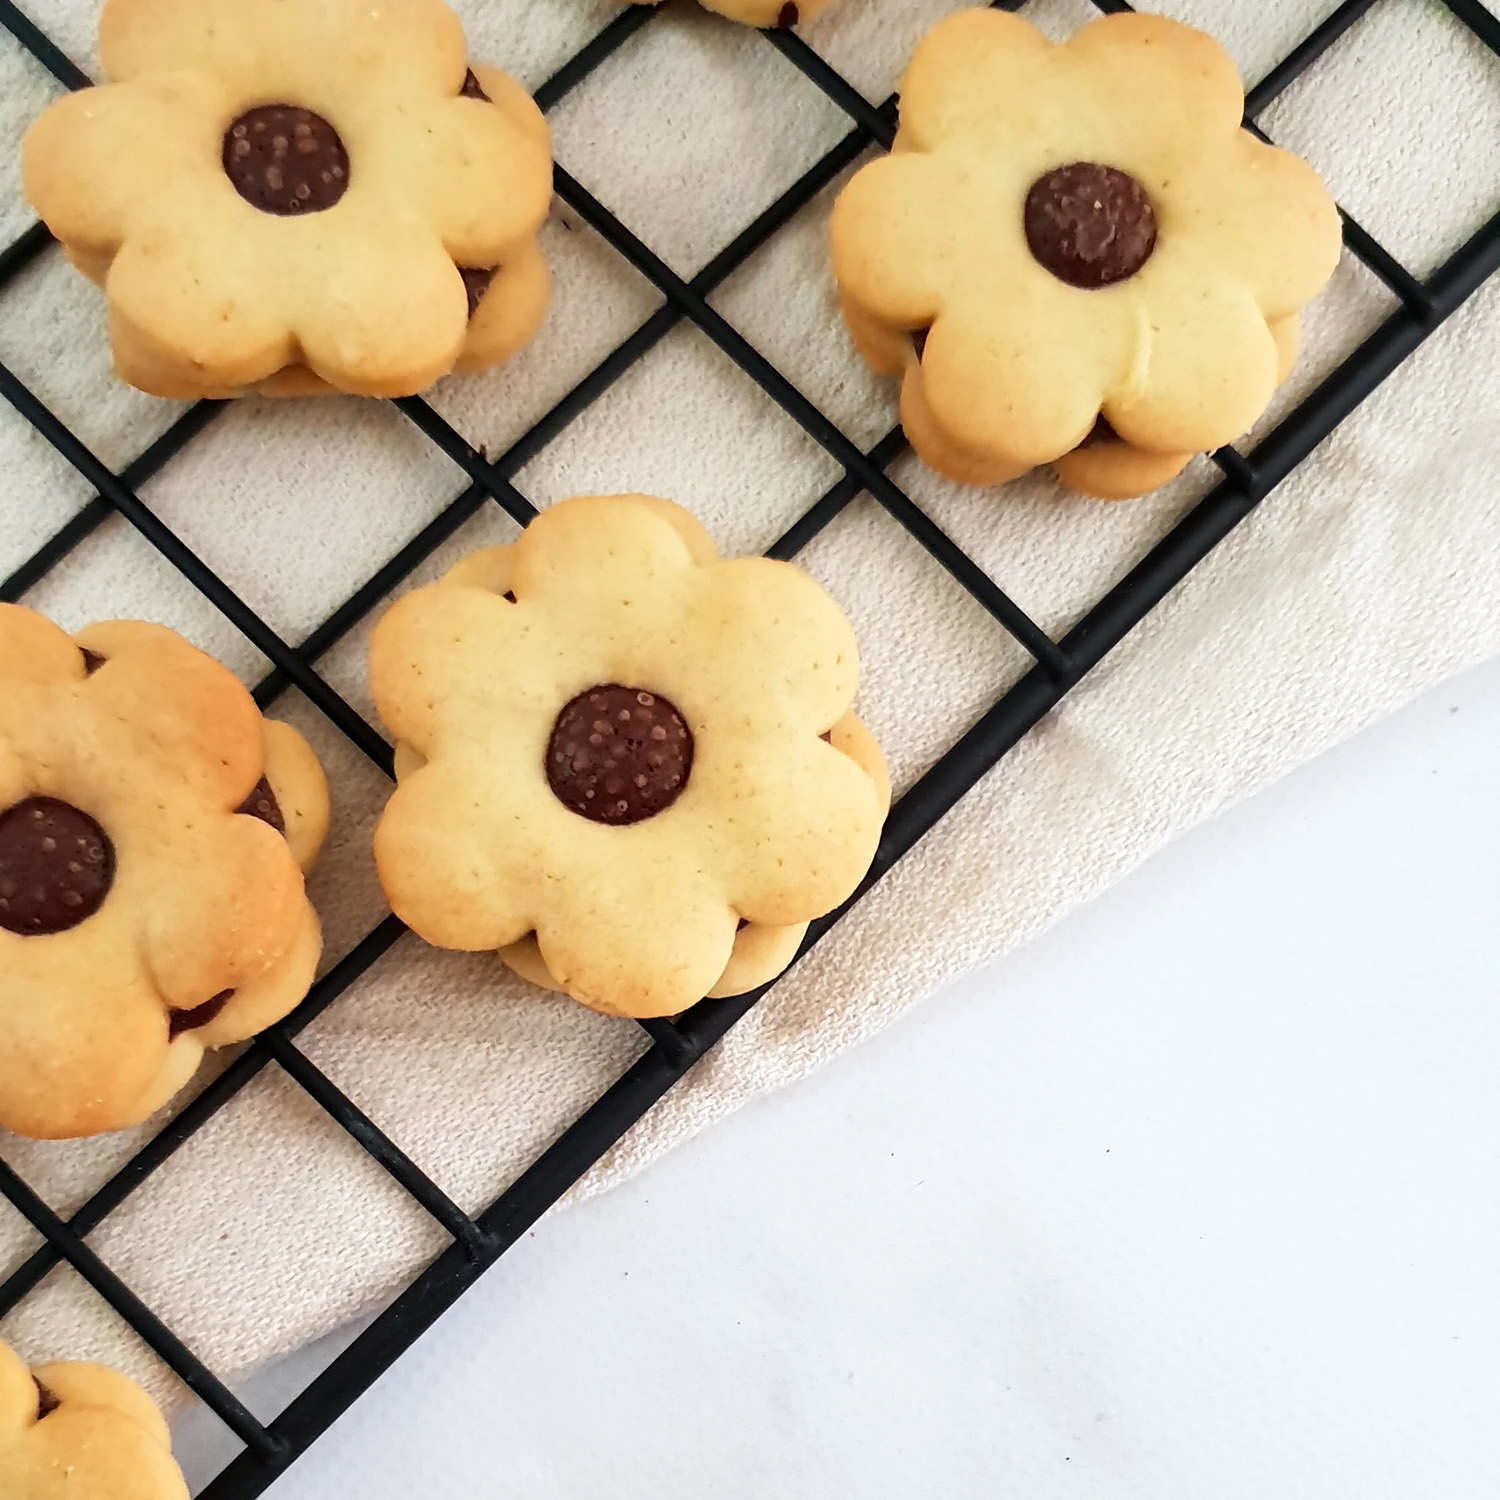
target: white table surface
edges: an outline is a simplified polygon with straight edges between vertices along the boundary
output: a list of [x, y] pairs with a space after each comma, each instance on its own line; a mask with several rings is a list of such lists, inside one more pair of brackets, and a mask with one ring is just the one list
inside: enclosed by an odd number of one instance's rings
[[[610, 1195], [543, 1222], [271, 1492], [275, 1500], [452, 1496], [666, 1500], [688, 1497], [1139, 1497], [1143, 1500], [1479, 1500], [1500, 1494], [1500, 1294], [1500, 661], [1431, 694], [1170, 849], [1023, 953], [948, 990], [816, 1078], [753, 1106]], [[247, 1394], [269, 1416], [338, 1346], [335, 1339], [256, 1378]], [[178, 1423], [178, 1450], [197, 1485], [227, 1452], [213, 1419], [200, 1412]]]

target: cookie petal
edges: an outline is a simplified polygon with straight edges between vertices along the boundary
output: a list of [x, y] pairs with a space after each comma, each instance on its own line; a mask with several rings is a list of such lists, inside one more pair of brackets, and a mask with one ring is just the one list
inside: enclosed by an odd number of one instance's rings
[[503, 740], [529, 731], [533, 721], [544, 717], [548, 730], [558, 709], [571, 695], [558, 682], [558, 648], [547, 632], [535, 629], [530, 616], [487, 588], [446, 581], [406, 594], [383, 616], [372, 635], [369, 660], [370, 683], [377, 710], [391, 733], [424, 756], [432, 754], [441, 734], [454, 725], [465, 735], [470, 721], [483, 724], [488, 738]]
[[1243, 110], [1243, 89], [1236, 67], [1224, 48], [1207, 34], [1162, 16], [1140, 13], [1107, 15], [1080, 28], [1060, 50], [1059, 60], [1081, 85], [1081, 97], [1094, 100], [1094, 111], [1102, 127], [1101, 145], [1119, 150], [1124, 142], [1192, 142], [1195, 150], [1215, 137], [1226, 137], [1238, 130]]
[[1186, 175], [1163, 208], [1162, 231], [1189, 233], [1222, 268], [1241, 275], [1267, 319], [1285, 318], [1311, 300], [1332, 274], [1342, 249], [1342, 228], [1336, 205], [1313, 168], [1297, 157], [1238, 130], [1223, 156], [1203, 162]]
[[658, 623], [669, 620], [694, 584], [693, 558], [683, 535], [657, 512], [627, 496], [582, 497], [545, 511], [530, 524], [515, 546], [513, 588], [523, 606], [534, 598], [549, 609], [566, 608], [571, 633], [580, 638], [623, 643], [624, 637], [649, 639]]
[[[455, 264], [414, 204], [403, 210], [372, 187], [367, 193], [356, 182], [339, 206], [318, 218], [337, 219], [332, 226], [318, 226], [321, 236], [312, 258], [314, 275], [297, 285], [289, 281], [283, 291], [285, 315], [307, 367], [342, 390], [373, 396], [399, 396], [427, 388], [450, 369], [467, 335], [467, 298]], [[268, 244], [296, 231], [313, 229], [312, 221], [275, 220], [262, 214], [261, 232]]]
[[744, 754], [730, 742], [706, 740], [693, 769], [713, 791], [700, 810], [700, 845], [709, 853], [708, 867], [723, 871], [730, 902], [739, 915], [757, 923], [778, 924], [803, 922], [828, 912], [851, 894], [873, 860], [882, 818], [878, 792], [870, 777], [849, 757], [809, 733], [799, 739], [762, 745], [759, 756]]
[[900, 86], [901, 127], [906, 146], [919, 149], [965, 128], [983, 125], [993, 117], [996, 100], [1032, 89], [1039, 70], [1055, 71], [1054, 48], [1035, 26], [1004, 11], [969, 9], [948, 17], [930, 29], [919, 44]]
[[[566, 886], [543, 893], [544, 906], [536, 924], [538, 945], [548, 970], [570, 995], [591, 1007], [612, 1014], [645, 1017], [679, 1014], [707, 994], [723, 973], [731, 955], [738, 918], [703, 872], [695, 850], [680, 854], [674, 844], [658, 837], [631, 838], [634, 828], [616, 843], [615, 878], [590, 879], [577, 876]], [[644, 834], [650, 824], [637, 825]]]
[[874, 319], [906, 328], [925, 327], [937, 315], [952, 281], [965, 227], [956, 217], [962, 204], [948, 159], [923, 153], [903, 153], [872, 162], [857, 173], [836, 199], [829, 224], [834, 273], [845, 296]]
[[288, 4], [283, 0], [109, 0], [100, 19], [100, 55], [107, 75], [116, 80], [173, 68], [204, 69], [234, 82], [243, 90], [264, 96], [266, 77], [273, 77], [288, 97], [322, 112], [344, 79], [364, 94], [397, 98], [423, 92], [458, 93], [466, 65], [466, 46], [458, 17], [440, 0], [320, 0], [315, 4]]
[[78, 645], [63, 631], [39, 614], [21, 605], [0, 603], [0, 681], [34, 683], [65, 682], [83, 677], [83, 660]]
[[[1245, 433], [1263, 412], [1275, 388], [1278, 362], [1276, 343], [1252, 292], [1240, 279], [1200, 260], [1192, 247], [1180, 242], [1159, 248], [1152, 261], [1163, 261], [1148, 297], [1130, 374], [1111, 389], [1102, 411], [1124, 441], [1162, 453], [1188, 453], [1212, 449]], [[1183, 284], [1195, 288], [1190, 299], [1177, 294]]]
[[778, 735], [821, 732], [839, 718], [851, 703], [858, 681], [858, 648], [852, 629], [835, 600], [808, 575], [794, 565], [762, 558], [743, 558], [706, 567], [688, 606], [682, 633], [703, 648], [661, 664], [674, 678], [661, 684], [669, 696], [680, 691], [679, 706], [695, 725], [695, 734], [738, 740], [747, 733], [763, 735], [769, 745]]
[[1140, 318], [1138, 299], [1127, 283], [1099, 291], [1078, 291], [1042, 273], [1026, 282], [1026, 295], [995, 296], [993, 286], [952, 302], [929, 333], [921, 364], [923, 399], [938, 424], [960, 449], [1020, 468], [1050, 461], [1080, 443], [1097, 416], [1101, 396], [1128, 370], [1133, 331]]
[[209, 199], [193, 199], [173, 221], [150, 232], [132, 232], [115, 255], [105, 284], [121, 334], [168, 367], [183, 368], [202, 385], [226, 390], [252, 384], [294, 360], [298, 350], [277, 288], [292, 286], [266, 276], [264, 267], [277, 259], [274, 247], [257, 230], [256, 219], [267, 219], [236, 198], [228, 217], [237, 232], [225, 232], [219, 213], [205, 213]]
[[227, 812], [241, 802], [262, 774], [264, 752], [260, 714], [247, 690], [226, 668], [164, 627], [134, 621], [94, 625], [79, 633], [78, 642], [105, 659], [80, 689], [85, 703], [115, 726], [107, 738], [109, 753], [116, 758], [118, 775], [128, 776], [135, 762], [169, 767], [172, 780], [186, 784], [209, 807]]
[[351, 189], [365, 190], [372, 180], [398, 204], [419, 197], [426, 218], [451, 258], [466, 266], [491, 266], [539, 229], [548, 214], [552, 191], [551, 157], [547, 144], [520, 130], [505, 112], [481, 101], [465, 98], [438, 99], [421, 110], [371, 113], [351, 142]]
[[202, 190], [229, 190], [220, 162], [226, 92], [220, 83], [196, 73], [161, 73], [137, 82], [85, 89], [55, 100], [28, 131], [21, 150], [25, 192], [55, 237], [86, 257], [112, 257], [132, 229], [153, 227], [166, 238], [185, 233], [203, 217]]
[[302, 875], [282, 836], [256, 818], [229, 815], [200, 826], [179, 820], [151, 826], [141, 814], [116, 808], [110, 815], [122, 861], [127, 851], [134, 862], [151, 866], [138, 883], [149, 884], [158, 897], [139, 914], [142, 954], [162, 996], [173, 1009], [192, 1009], [225, 990], [250, 983], [275, 965], [295, 939], [303, 893]]
[[435, 945], [467, 951], [495, 950], [521, 938], [534, 926], [532, 880], [526, 860], [537, 853], [533, 830], [496, 820], [484, 781], [443, 762], [431, 762], [400, 781], [375, 829], [375, 855], [381, 883], [394, 912], [421, 937]]

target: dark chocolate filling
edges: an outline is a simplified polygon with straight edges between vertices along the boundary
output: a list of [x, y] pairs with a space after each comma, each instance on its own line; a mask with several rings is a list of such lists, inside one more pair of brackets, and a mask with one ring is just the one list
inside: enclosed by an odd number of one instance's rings
[[693, 756], [693, 738], [680, 712], [666, 698], [646, 690], [617, 684], [603, 684], [576, 696], [558, 714], [545, 756], [546, 775], [554, 794], [571, 810], [595, 822], [618, 826], [632, 824], [660, 813], [677, 800], [687, 783]]
[[181, 1033], [205, 1026], [217, 1018], [233, 995], [234, 989], [222, 991], [197, 1007], [184, 1010], [172, 1010], [169, 1019], [169, 1039], [174, 1039]]
[[74, 928], [100, 909], [111, 887], [115, 872], [115, 853], [111, 842], [96, 820], [71, 804], [51, 797], [30, 797], [0, 814], [0, 928], [22, 936], [51, 936]]
[[61, 1404], [60, 1399], [47, 1387], [33, 1375], [33, 1380], [36, 1388], [38, 1404], [36, 1421], [41, 1421], [58, 1409]]
[[262, 105], [237, 117], [223, 138], [222, 161], [225, 172], [243, 199], [262, 211], [283, 217], [327, 210], [339, 201], [349, 184], [349, 159], [342, 141], [332, 124], [313, 111], [285, 103]]
[[490, 96], [487, 94], [474, 71], [470, 68], [466, 72], [465, 78], [460, 91], [461, 96], [490, 102]]
[[797, 5], [790, 0], [782, 6], [777, 19], [777, 26], [783, 28], [795, 27], [799, 20], [799, 11]]
[[1078, 162], [1049, 171], [1031, 186], [1024, 205], [1024, 229], [1030, 250], [1037, 261], [1066, 284], [1085, 289], [1098, 289], [1124, 279], [1138, 271], [1150, 256], [1156, 244], [1156, 220], [1150, 199], [1140, 181], [1119, 169], [1089, 162]]
[[284, 816], [274, 792], [268, 780], [263, 776], [246, 799], [235, 809], [235, 813], [255, 817], [271, 826], [278, 833], [284, 836], [286, 831]]

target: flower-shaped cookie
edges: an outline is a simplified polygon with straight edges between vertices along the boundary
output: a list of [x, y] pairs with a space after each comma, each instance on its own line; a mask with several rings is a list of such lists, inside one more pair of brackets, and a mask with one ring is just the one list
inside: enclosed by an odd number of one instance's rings
[[171, 1455], [168, 1428], [160, 1412], [143, 1391], [116, 1371], [94, 1364], [54, 1363], [29, 1370], [10, 1348], [0, 1342], [0, 1480], [7, 1500], [187, 1500], [189, 1491]]
[[0, 1127], [43, 1138], [86, 1135], [139, 1122], [167, 1101], [194, 1074], [205, 1049], [245, 1039], [286, 1014], [307, 993], [322, 945], [318, 923], [304, 892], [302, 865], [311, 864], [327, 828], [327, 788], [312, 750], [289, 726], [263, 720], [248, 693], [228, 671], [165, 628], [128, 622], [94, 625], [74, 639], [24, 607], [0, 604]]
[[[299, 366], [343, 390], [370, 395], [408, 395], [448, 372], [465, 353], [471, 307], [477, 308], [493, 270], [525, 263], [551, 198], [550, 152], [536, 109], [516, 86], [490, 72], [484, 85], [468, 67], [462, 27], [442, 0], [317, 0], [108, 0], [100, 24], [100, 53], [110, 83], [57, 100], [27, 133], [22, 170], [31, 201], [76, 263], [106, 286], [120, 373], [165, 395], [237, 391]], [[522, 294], [536, 301], [534, 266]]]
[[886, 801], [880, 778], [822, 738], [845, 720], [857, 681], [857, 645], [839, 607], [800, 569], [762, 559], [718, 560], [697, 525], [661, 501], [632, 496], [566, 500], [536, 519], [504, 559], [481, 553], [470, 581], [453, 578], [405, 596], [378, 624], [371, 646], [372, 687], [379, 712], [405, 750], [404, 774], [376, 831], [376, 863], [395, 912], [431, 943], [462, 950], [506, 950], [534, 935], [544, 973], [576, 999], [607, 1012], [648, 1017], [678, 1013], [725, 981], [741, 922], [764, 928], [792, 928], [828, 911], [851, 894], [872, 860]]
[[[706, 8], [732, 19], [759, 28], [779, 27], [790, 28], [813, 18], [829, 4], [831, 0], [700, 0]], [[655, 4], [660, 0], [636, 0], [636, 3]]]
[[[737, 995], [771, 981], [793, 961], [807, 929], [807, 922], [777, 925], [740, 921], [730, 958], [722, 974], [707, 993], [709, 997]], [[850, 757], [868, 774], [875, 785], [883, 817], [890, 804], [890, 783], [884, 757], [872, 734], [853, 712], [846, 712], [825, 735], [831, 745]], [[480, 587], [503, 597], [511, 595], [513, 546], [486, 548], [459, 561], [441, 581], [463, 587]], [[649, 505], [678, 531], [696, 562], [715, 560], [717, 553], [706, 531], [686, 510], [653, 497], [639, 496], [637, 502]], [[498, 950], [502, 961], [522, 978], [549, 990], [563, 989], [544, 963], [535, 933]], [[398, 780], [404, 780], [424, 763], [419, 753], [402, 740], [395, 747], [395, 767]]]
[[[833, 267], [856, 341], [877, 368], [903, 370], [902, 419], [916, 449], [935, 467], [968, 482], [993, 482], [1078, 450], [1102, 416], [1122, 446], [1162, 459], [1218, 447], [1246, 431], [1264, 411], [1280, 373], [1277, 335], [1327, 280], [1340, 251], [1338, 211], [1310, 167], [1240, 128], [1243, 94], [1233, 63], [1213, 39], [1165, 18], [1136, 14], [1108, 15], [1057, 45], [1013, 14], [962, 11], [935, 26], [919, 46], [902, 84], [900, 125], [893, 154], [860, 170], [840, 195], [832, 219]], [[897, 359], [895, 339], [921, 338], [920, 358]]]

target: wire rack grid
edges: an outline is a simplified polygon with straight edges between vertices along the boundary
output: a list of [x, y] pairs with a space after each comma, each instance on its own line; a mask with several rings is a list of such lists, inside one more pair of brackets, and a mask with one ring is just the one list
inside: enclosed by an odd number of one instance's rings
[[[0, 1285], [0, 1317], [11, 1311], [55, 1266], [69, 1264], [237, 1437], [242, 1449], [201, 1493], [210, 1500], [246, 1500], [263, 1492], [582, 1175], [757, 1003], [764, 991], [703, 1003], [677, 1019], [642, 1022], [651, 1046], [485, 1210], [473, 1216], [463, 1210], [297, 1047], [296, 1037], [393, 946], [405, 928], [389, 915], [335, 960], [296, 1012], [258, 1038], [65, 1221], [0, 1156], [0, 1190], [45, 1242]], [[803, 951], [818, 942], [997, 762], [1360, 403], [1500, 266], [1500, 209], [1427, 277], [1418, 277], [1349, 214], [1343, 215], [1345, 245], [1394, 294], [1398, 306], [1310, 395], [1252, 447], [1211, 454], [1221, 476], [1211, 489], [1059, 638], [1051, 637], [890, 478], [886, 469], [907, 447], [899, 426], [864, 452], [707, 302], [710, 294], [865, 152], [891, 144], [897, 98], [872, 103], [793, 31], [775, 29], [761, 35], [849, 118], [850, 130], [689, 279], [678, 275], [559, 163], [556, 194], [661, 294], [660, 306], [503, 453], [490, 458], [419, 397], [395, 402], [402, 413], [468, 475], [469, 485], [301, 642], [289, 644], [139, 499], [138, 491], [214, 421], [223, 403], [199, 401], [118, 473], [109, 467], [8, 368], [0, 363], [0, 393], [85, 479], [96, 493], [0, 584], [0, 600], [18, 600], [107, 518], [120, 514], [274, 665], [253, 692], [262, 709], [293, 685], [387, 776], [393, 752], [380, 733], [318, 674], [317, 661], [481, 508], [495, 503], [521, 526], [537, 512], [512, 481], [522, 467], [679, 323], [690, 321], [829, 454], [843, 473], [767, 550], [790, 559], [858, 496], [868, 493], [1022, 645], [1031, 664], [894, 805], [868, 878], [843, 908], [811, 926]], [[89, 1247], [88, 1234], [271, 1062], [284, 1072], [446, 1232], [452, 1243], [274, 1421], [262, 1422]], [[1246, 94], [1247, 126], [1368, 12], [1396, 0], [1343, 0]], [[659, 14], [653, 7], [628, 6], [537, 89], [538, 103], [549, 110]], [[87, 76], [13, 0], [0, 0], [0, 25], [68, 89], [87, 86]], [[39, 222], [0, 252], [0, 288], [53, 244]], [[1500, 20], [1478, 0], [1442, 0], [1455, 17], [1500, 56]], [[1124, 0], [1092, 0], [1100, 11], [1127, 11]]]

